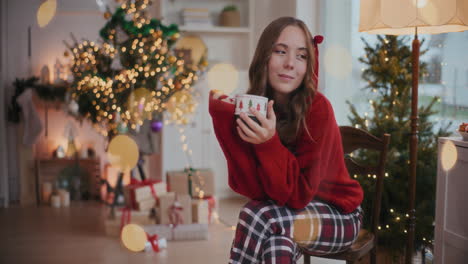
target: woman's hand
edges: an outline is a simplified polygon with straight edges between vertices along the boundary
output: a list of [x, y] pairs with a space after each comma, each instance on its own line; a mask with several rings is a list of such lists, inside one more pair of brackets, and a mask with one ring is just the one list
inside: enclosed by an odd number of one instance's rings
[[266, 117], [261, 114], [253, 108], [250, 108], [250, 112], [254, 114], [256, 118], [260, 121], [260, 125], [250, 118], [247, 114], [243, 113], [240, 114], [240, 118], [236, 121], [238, 125], [237, 128], [239, 135], [244, 141], [255, 144], [260, 144], [266, 142], [274, 136], [276, 132], [276, 117], [273, 108], [273, 103], [274, 103], [271, 99], [268, 104], [267, 113]]

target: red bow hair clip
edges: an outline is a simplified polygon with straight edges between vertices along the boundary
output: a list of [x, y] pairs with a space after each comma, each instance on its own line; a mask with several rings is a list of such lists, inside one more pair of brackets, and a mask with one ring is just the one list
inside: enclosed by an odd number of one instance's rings
[[313, 37], [313, 42], [316, 47], [317, 45], [322, 43], [324, 38], [322, 35], [317, 35]]

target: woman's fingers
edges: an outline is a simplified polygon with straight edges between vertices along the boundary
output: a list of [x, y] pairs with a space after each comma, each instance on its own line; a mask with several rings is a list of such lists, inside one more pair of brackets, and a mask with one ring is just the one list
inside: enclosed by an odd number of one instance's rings
[[250, 112], [254, 114], [256, 118], [260, 121], [261, 127], [266, 127], [267, 123], [267, 120], [265, 116], [260, 113], [260, 112], [251, 107], [249, 110], [250, 110]]
[[262, 132], [262, 127], [246, 114], [244, 113], [240, 113], [240, 116], [241, 118], [250, 129], [252, 131], [257, 134]]
[[239, 126], [235, 127], [237, 128], [238, 133], [242, 140], [246, 141], [247, 142], [252, 143], [251, 141], [245, 134]]
[[250, 125], [248, 126], [244, 123], [243, 119], [239, 118], [238, 117], [237, 122], [238, 125], [247, 137], [255, 138], [257, 136], [255, 132], [250, 129]]
[[273, 106], [274, 102], [273, 100], [270, 100], [268, 104], [267, 115], [267, 119], [270, 120], [275, 120], [276, 122], [276, 117]]

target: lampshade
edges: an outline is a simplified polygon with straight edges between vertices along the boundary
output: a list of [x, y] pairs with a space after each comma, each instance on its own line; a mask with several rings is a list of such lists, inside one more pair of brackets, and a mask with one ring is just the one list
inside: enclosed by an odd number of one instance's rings
[[468, 30], [468, 1], [464, 0], [361, 0], [359, 31], [376, 34], [398, 35], [415, 34], [415, 26], [418, 30], [418, 34], [436, 34], [450, 32], [456, 32]]

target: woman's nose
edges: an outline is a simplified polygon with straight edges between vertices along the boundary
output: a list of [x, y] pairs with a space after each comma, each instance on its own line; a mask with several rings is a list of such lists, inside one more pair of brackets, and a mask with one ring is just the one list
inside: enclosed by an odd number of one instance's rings
[[294, 56], [288, 55], [285, 59], [284, 63], [284, 67], [287, 69], [291, 69], [290, 70], [294, 69], [294, 65], [295, 59], [294, 61]]

